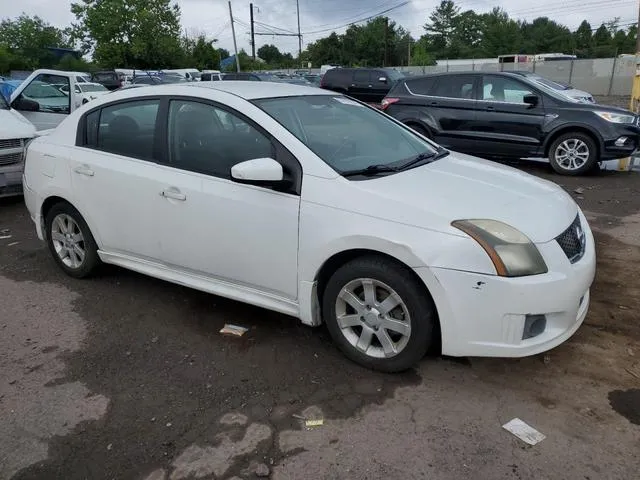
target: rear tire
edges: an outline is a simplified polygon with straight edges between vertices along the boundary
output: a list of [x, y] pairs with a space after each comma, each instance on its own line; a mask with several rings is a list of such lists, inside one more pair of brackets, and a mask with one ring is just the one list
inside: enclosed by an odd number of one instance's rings
[[333, 339], [342, 352], [351, 360], [365, 367], [384, 372], [399, 372], [410, 368], [422, 359], [431, 345], [436, 317], [435, 307], [427, 291], [414, 277], [409, 270], [386, 258], [377, 256], [367, 256], [354, 259], [341, 267], [331, 276], [324, 291], [323, 300], [323, 317]]
[[46, 214], [45, 223], [48, 247], [56, 262], [67, 275], [76, 278], [83, 278], [92, 274], [100, 263], [97, 246], [88, 226], [81, 215], [74, 207], [67, 203], [62, 202], [54, 205]]
[[584, 174], [590, 171], [597, 165], [598, 159], [598, 149], [596, 143], [589, 135], [579, 132], [568, 132], [557, 137], [550, 147], [548, 157], [551, 165], [555, 172], [564, 175], [576, 176]]

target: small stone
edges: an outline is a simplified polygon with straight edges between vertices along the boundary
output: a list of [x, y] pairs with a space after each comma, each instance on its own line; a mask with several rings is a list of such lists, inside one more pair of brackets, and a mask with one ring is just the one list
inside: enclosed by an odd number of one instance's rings
[[619, 305], [619, 309], [623, 310], [627, 310], [630, 308], [622, 305]]
[[627, 351], [628, 355], [633, 356], [634, 356], [634, 352], [632, 348], [627, 348]]
[[155, 422], [156, 418], [154, 417], [152, 417], [151, 420], [151, 422]]
[[125, 354], [126, 356], [130, 356], [131, 355], [131, 351], [126, 351]]
[[579, 195], [584, 193], [584, 188], [580, 187], [579, 187], [575, 189], [574, 192], [575, 193]]
[[166, 427], [171, 427], [172, 425], [171, 421], [170, 423], [169, 421], [167, 424], [166, 422]]
[[14, 380], [9, 381], [9, 385], [11, 385], [15, 384], [17, 380], [14, 379]]
[[545, 365], [550, 364], [551, 360], [551, 356], [549, 355], [544, 355], [543, 358], [543, 362]]
[[255, 475], [258, 477], [268, 477], [270, 474], [270, 470], [269, 468], [266, 464], [262, 463], [258, 464], [255, 470]]
[[583, 200], [585, 198], [582, 196], [577, 196], [576, 198], [579, 200]]
[[111, 443], [107, 445], [107, 449], [108, 451], [112, 450], [113, 446]]
[[151, 340], [152, 343], [157, 343], [159, 339], [159, 337], [158, 336], [154, 336]]

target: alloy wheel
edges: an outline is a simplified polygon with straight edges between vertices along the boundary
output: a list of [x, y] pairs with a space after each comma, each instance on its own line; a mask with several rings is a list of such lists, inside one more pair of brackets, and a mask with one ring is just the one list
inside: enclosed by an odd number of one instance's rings
[[556, 147], [555, 154], [556, 161], [561, 168], [568, 170], [577, 170], [584, 166], [588, 162], [590, 155], [589, 147], [586, 143], [579, 139], [566, 139]]
[[86, 257], [86, 252], [85, 241], [81, 229], [75, 220], [68, 214], [61, 213], [54, 217], [51, 227], [51, 239], [56, 253], [67, 268], [77, 269], [81, 267]]
[[358, 278], [347, 283], [340, 291], [335, 303], [335, 311], [338, 327], [348, 342], [359, 351], [371, 357], [378, 358], [389, 358], [398, 354], [407, 346], [411, 333], [411, 320], [407, 306], [400, 296], [389, 286], [377, 280], [369, 278]]

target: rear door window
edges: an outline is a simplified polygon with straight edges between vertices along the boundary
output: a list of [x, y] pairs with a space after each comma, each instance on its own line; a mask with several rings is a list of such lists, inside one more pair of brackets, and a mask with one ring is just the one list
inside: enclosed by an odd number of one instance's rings
[[354, 72], [353, 79], [354, 83], [368, 83], [371, 81], [370, 78], [370, 72], [368, 71], [357, 70]]
[[418, 78], [405, 81], [407, 86], [412, 93], [420, 95], [430, 95], [434, 85], [435, 81], [435, 77], [426, 77], [422, 78]]
[[437, 79], [434, 90], [432, 94], [434, 96], [457, 99], [474, 99], [474, 90], [475, 76], [471, 75], [446, 75], [444, 76], [439, 76]]

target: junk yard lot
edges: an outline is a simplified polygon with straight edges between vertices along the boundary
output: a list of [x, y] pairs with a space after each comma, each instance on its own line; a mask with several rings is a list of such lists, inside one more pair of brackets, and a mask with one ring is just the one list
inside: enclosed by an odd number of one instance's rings
[[[640, 466], [640, 175], [636, 173], [608, 171], [576, 178], [554, 176], [547, 165], [522, 164], [518, 167], [561, 184], [583, 208], [597, 236], [598, 267], [590, 310], [584, 325], [563, 345], [545, 354], [522, 359], [446, 358], [431, 354], [416, 369], [402, 374], [386, 375], [368, 371], [343, 358], [324, 329], [307, 328], [292, 318], [167, 283], [113, 267], [104, 267], [96, 278], [80, 281], [64, 276], [38, 238], [21, 199], [0, 199], [0, 479], [247, 479], [259, 476], [281, 479], [636, 479]], [[517, 417], [547, 437], [531, 447], [501, 426]], [[249, 328], [241, 337], [218, 333], [225, 323]]]

